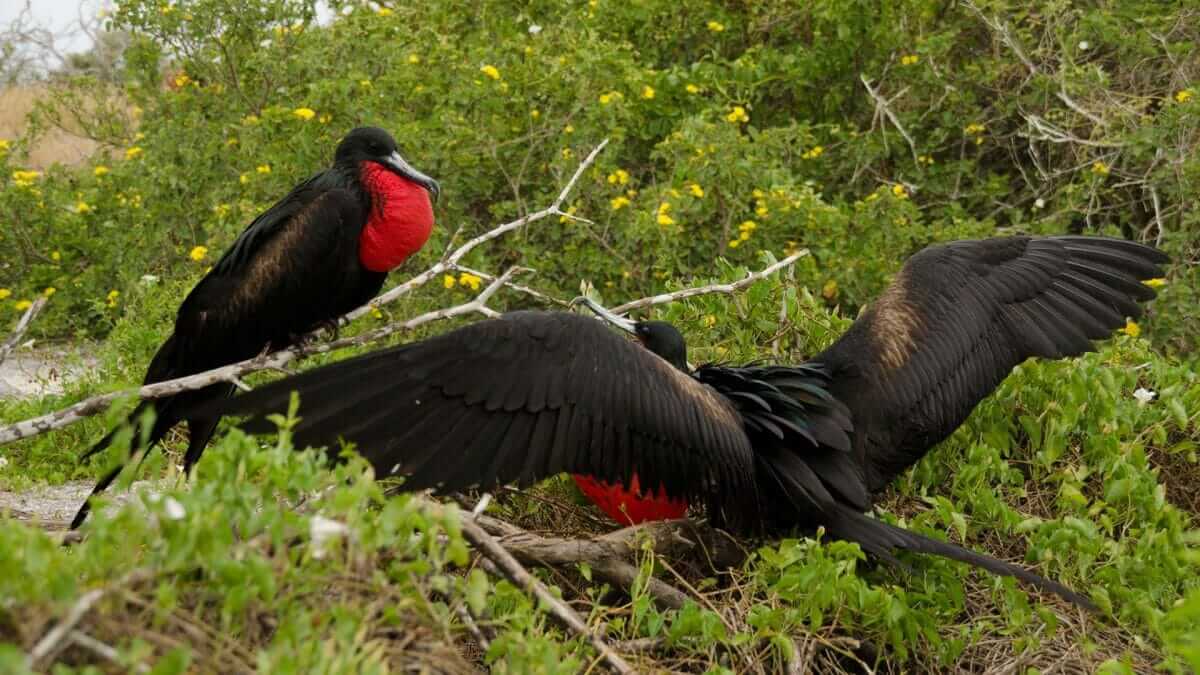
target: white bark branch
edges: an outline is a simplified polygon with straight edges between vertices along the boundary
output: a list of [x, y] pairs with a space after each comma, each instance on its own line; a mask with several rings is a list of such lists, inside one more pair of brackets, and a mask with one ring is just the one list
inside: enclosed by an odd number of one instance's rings
[[735, 282], [694, 287], [648, 297], [628, 302], [611, 309], [613, 313], [624, 314], [635, 309], [670, 303], [686, 298], [715, 293], [732, 294], [793, 264], [810, 253], [807, 249], [803, 249], [757, 272], [751, 272], [744, 278]]
[[864, 74], [860, 74], [860, 79], [868, 93], [875, 102], [877, 109], [882, 111], [883, 113], [906, 141], [910, 149], [915, 164], [920, 165], [919, 156], [914, 142], [912, 138], [891, 109], [887, 101], [871, 85], [869, 81]]
[[18, 344], [29, 326], [41, 310], [48, 303], [48, 298], [44, 297], [39, 297], [25, 312], [19, 320], [11, 336], [2, 344], [0, 344], [0, 365], [6, 360], [12, 351]]

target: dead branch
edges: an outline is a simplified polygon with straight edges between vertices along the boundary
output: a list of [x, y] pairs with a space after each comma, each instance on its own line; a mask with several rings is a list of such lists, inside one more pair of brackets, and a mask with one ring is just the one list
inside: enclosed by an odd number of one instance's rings
[[864, 74], [860, 74], [860, 79], [868, 93], [875, 102], [877, 110], [882, 111], [883, 113], [906, 141], [910, 149], [915, 164], [920, 165], [918, 152], [912, 138], [900, 122], [898, 118], [891, 109], [888, 101], [883, 98], [871, 85], [869, 81]]
[[[70, 640], [75, 644], [120, 667], [127, 667], [117, 651], [111, 646], [79, 630], [72, 630], [69, 636]], [[142, 663], [138, 663], [133, 666], [134, 671], [140, 673], [147, 673], [151, 672], [150, 668]]]
[[28, 328], [37, 315], [48, 302], [48, 298], [44, 297], [39, 297], [25, 312], [19, 320], [11, 336], [2, 344], [0, 344], [0, 365], [6, 360], [12, 351], [17, 345]]
[[738, 281], [724, 284], [712, 284], [704, 286], [690, 288], [631, 301], [611, 309], [613, 313], [624, 314], [635, 309], [665, 304], [692, 297], [714, 293], [733, 294], [760, 280], [765, 278], [784, 268], [788, 267], [809, 254], [808, 249], [803, 249], [759, 271], [748, 273], [746, 277]]
[[[543, 583], [529, 573], [514, 557], [478, 524], [472, 515], [459, 513], [463, 537], [482, 555], [494, 565], [501, 575], [520, 588], [534, 595], [548, 610], [557, 619], [577, 634], [587, 639], [613, 670], [619, 673], [633, 673], [631, 666], [607, 644], [601, 636], [590, 629], [582, 617], [565, 602], [550, 592]], [[445, 515], [447, 510], [439, 503], [426, 500], [425, 505], [433, 512]]]
[[92, 608], [99, 601], [108, 593], [150, 576], [149, 570], [139, 569], [126, 574], [120, 581], [110, 586], [94, 589], [85, 593], [77, 599], [60, 622], [58, 623], [42, 637], [26, 657], [26, 668], [31, 671], [35, 670], [38, 663], [57, 654], [66, 644], [75, 627]]

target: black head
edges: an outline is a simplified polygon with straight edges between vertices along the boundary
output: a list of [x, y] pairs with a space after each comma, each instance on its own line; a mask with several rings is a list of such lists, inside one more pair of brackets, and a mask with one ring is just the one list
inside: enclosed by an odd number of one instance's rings
[[395, 140], [388, 132], [377, 127], [359, 127], [352, 130], [339, 144], [335, 153], [335, 164], [356, 165], [365, 161], [372, 161], [386, 167], [393, 172], [426, 188], [435, 202], [440, 193], [440, 186], [435, 180], [412, 167], [400, 154]]
[[642, 321], [633, 323], [633, 331], [635, 335], [648, 350], [662, 358], [681, 371], [688, 372], [686, 339], [672, 324], [661, 321]]

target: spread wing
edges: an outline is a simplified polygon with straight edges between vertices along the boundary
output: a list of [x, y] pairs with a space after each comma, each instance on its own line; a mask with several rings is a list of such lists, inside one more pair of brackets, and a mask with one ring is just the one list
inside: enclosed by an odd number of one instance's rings
[[1001, 238], [956, 242], [928, 248], [911, 258], [892, 283], [837, 342], [813, 360], [831, 369], [830, 392], [850, 409], [855, 430], [855, 452], [871, 490], [879, 490], [959, 426], [978, 403], [994, 389], [1014, 367], [1029, 357], [1061, 358], [1080, 354], [1142, 312], [1138, 302], [1154, 298], [1154, 291], [1140, 281], [1161, 276], [1166, 256], [1154, 249], [1126, 240], [1079, 236]]
[[352, 442], [380, 476], [405, 475], [407, 489], [437, 488], [444, 492], [509, 483], [528, 484], [562, 472], [586, 474], [609, 483], [628, 483], [636, 471], [642, 486], [662, 485], [667, 495], [709, 504], [710, 513], [731, 520], [752, 519], [756, 508], [752, 449], [737, 411], [724, 397], [593, 319], [566, 313], [514, 312], [420, 342], [378, 351], [281, 380], [206, 409], [201, 414], [249, 414], [254, 417], [242, 427], [257, 433], [274, 428], [262, 416], [286, 410], [291, 391], [299, 392], [301, 420], [294, 430], [296, 445], [337, 446], [339, 439]]

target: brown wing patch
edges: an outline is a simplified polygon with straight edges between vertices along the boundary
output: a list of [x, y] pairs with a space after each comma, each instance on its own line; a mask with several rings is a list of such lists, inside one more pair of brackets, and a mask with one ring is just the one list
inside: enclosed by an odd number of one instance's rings
[[916, 348], [916, 338], [922, 324], [915, 305], [908, 298], [908, 290], [909, 280], [906, 268], [902, 270], [884, 291], [868, 311], [874, 315], [869, 323], [871, 340], [877, 348], [881, 363], [889, 370], [898, 369], [905, 365]]
[[262, 290], [277, 287], [286, 275], [292, 272], [287, 263], [294, 256], [294, 252], [310, 229], [308, 225], [313, 212], [318, 210], [331, 193], [326, 193], [317, 197], [281, 225], [269, 240], [265, 242], [252, 258], [248, 261], [243, 271], [243, 281], [231, 290], [229, 300], [233, 313], [244, 314], [255, 312], [262, 301]]

